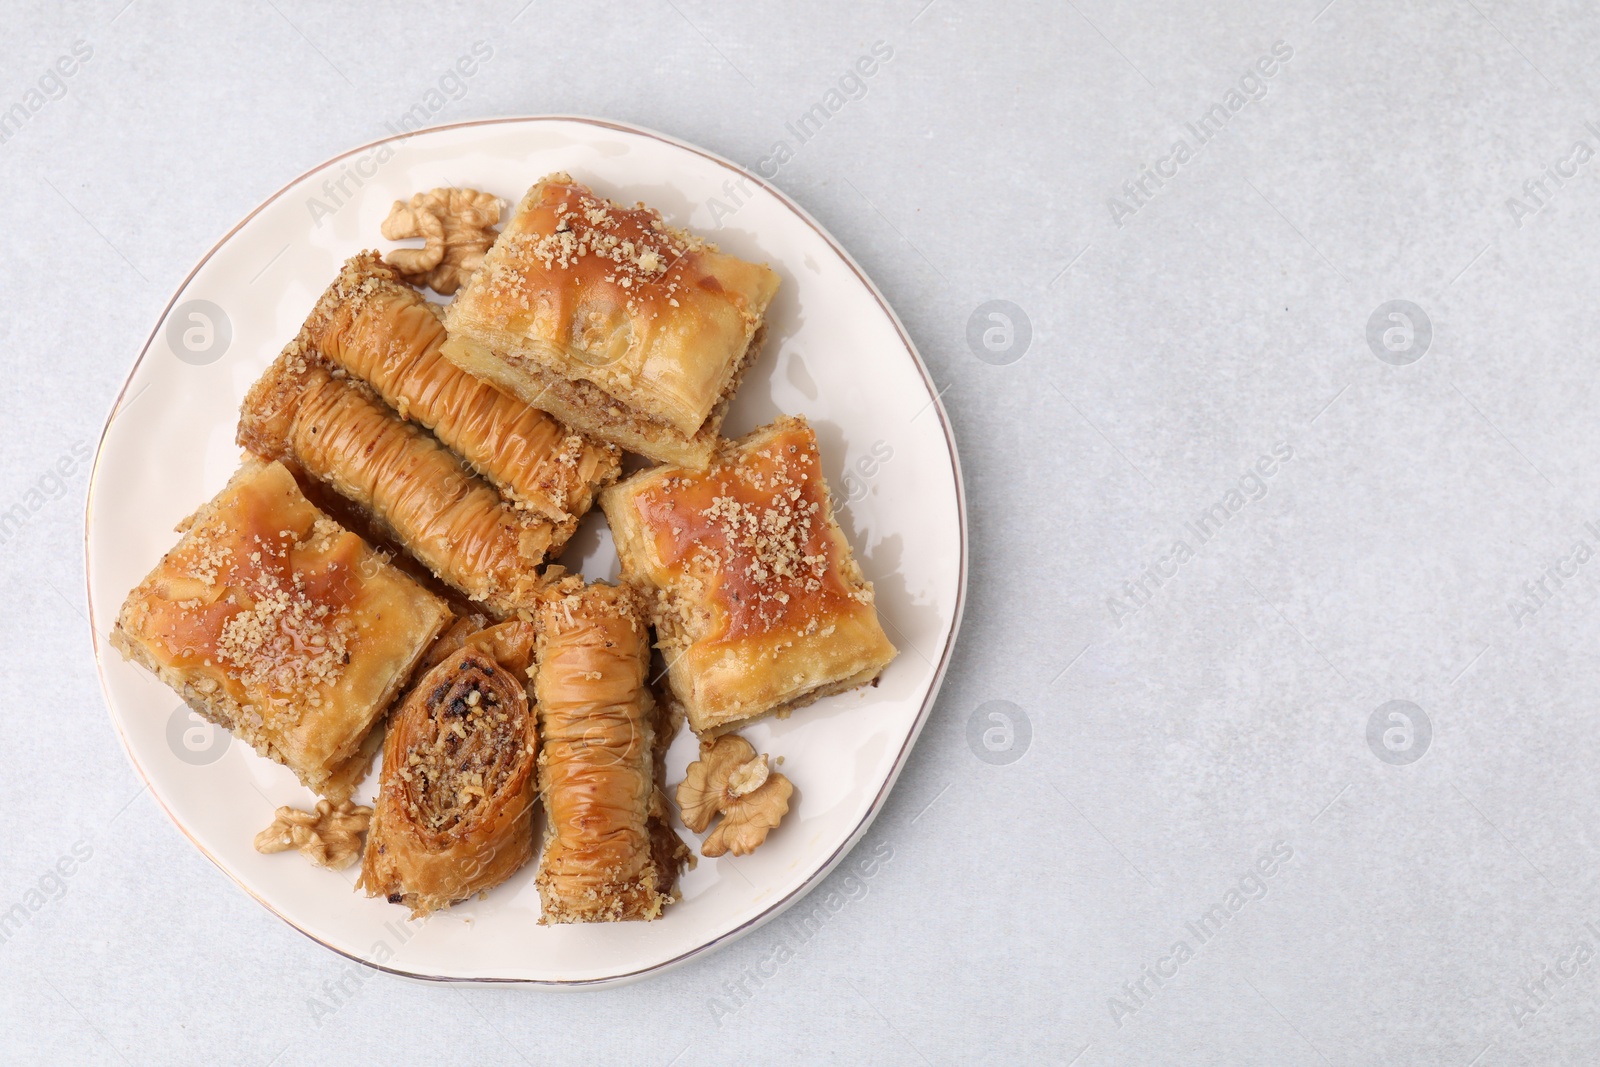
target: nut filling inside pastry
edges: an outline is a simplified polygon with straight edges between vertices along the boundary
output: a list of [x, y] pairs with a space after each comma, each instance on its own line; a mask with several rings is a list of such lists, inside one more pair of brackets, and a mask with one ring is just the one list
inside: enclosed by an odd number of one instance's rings
[[526, 751], [527, 703], [519, 685], [505, 684], [506, 672], [499, 672], [500, 685], [496, 685], [496, 667], [484, 657], [468, 652], [456, 658], [451, 677], [434, 686], [426, 698], [429, 714], [420, 718], [415, 732], [405, 739], [410, 742], [407, 763], [397, 771], [409, 814], [419, 827], [433, 834], [451, 830], [475, 817], [484, 806], [490, 791], [506, 780]]
[[520, 669], [531, 646], [532, 626], [516, 621], [502, 625], [525, 633], [522, 662], [496, 660], [486, 642], [470, 642], [424, 675], [396, 715], [385, 745], [380, 791], [364, 856], [361, 884], [368, 892], [410, 906], [414, 915], [426, 914], [499, 885], [531, 858], [537, 731]]

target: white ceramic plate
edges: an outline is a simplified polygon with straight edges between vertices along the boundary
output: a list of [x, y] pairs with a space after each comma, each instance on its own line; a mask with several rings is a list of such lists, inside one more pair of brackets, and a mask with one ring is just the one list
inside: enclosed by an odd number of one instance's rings
[[[901, 769], [935, 698], [959, 623], [965, 582], [965, 522], [956, 447], [926, 370], [896, 317], [850, 257], [806, 213], [760, 179], [715, 156], [650, 131], [585, 118], [525, 118], [462, 123], [352, 150], [304, 175], [265, 202], [208, 253], [181, 287], [141, 352], [104, 430], [91, 482], [86, 521], [88, 592], [96, 655], [111, 716], [133, 763], [179, 828], [219, 867], [270, 910], [330, 949], [397, 973], [439, 979], [588, 985], [637, 978], [726, 943], [773, 917], [819, 882], [865, 832]], [[683, 898], [657, 922], [540, 927], [532, 865], [484, 898], [413, 924], [403, 908], [351, 891], [356, 873], [316, 870], [293, 854], [258, 855], [251, 842], [279, 804], [309, 806], [313, 798], [288, 772], [192, 716], [173, 693], [112, 650], [105, 639], [123, 597], [176, 541], [173, 526], [221, 488], [239, 462], [234, 431], [241, 396], [298, 327], [343, 260], [364, 247], [388, 248], [378, 229], [392, 202], [437, 185], [471, 185], [513, 202], [540, 176], [563, 169], [617, 200], [646, 202], [740, 257], [770, 263], [782, 277], [763, 357], [747, 377], [723, 431], [733, 437], [785, 413], [804, 413], [816, 428], [841, 523], [878, 595], [879, 610], [901, 653], [876, 687], [829, 698], [791, 717], [744, 731], [756, 748], [780, 757], [797, 790], [791, 813], [765, 846], [747, 858], [703, 859], [682, 881]], [[593, 579], [616, 577], [616, 556], [597, 509], [562, 561]], [[685, 730], [669, 752], [669, 782], [679, 781], [696, 748]]]

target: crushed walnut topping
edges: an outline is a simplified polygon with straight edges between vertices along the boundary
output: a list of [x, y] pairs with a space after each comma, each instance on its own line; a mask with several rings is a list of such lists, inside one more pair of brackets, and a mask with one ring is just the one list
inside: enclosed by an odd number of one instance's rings
[[626, 291], [629, 313], [640, 311], [636, 298], [646, 291], [664, 296], [671, 307], [680, 306], [676, 296], [685, 290], [683, 280], [671, 269], [692, 252], [715, 251], [715, 247], [693, 235], [667, 225], [658, 212], [641, 203], [629, 208], [607, 201], [579, 185], [554, 181], [547, 186], [546, 205], [553, 195], [562, 199], [554, 207], [554, 226], [547, 232], [514, 229], [503, 240], [508, 253], [500, 269], [491, 276], [491, 286], [506, 294], [520, 291], [515, 264], [535, 259], [548, 271], [573, 269], [586, 259], [605, 263], [604, 281]]
[[678, 582], [715, 582], [728, 620], [726, 640], [789, 625], [815, 630], [823, 601], [870, 599], [870, 590], [854, 588], [838, 577], [826, 507], [826, 487], [820, 476], [815, 451], [783, 438], [764, 447], [723, 456], [707, 471], [669, 474], [641, 492], [637, 503], [647, 524], [656, 531], [663, 561], [679, 569]]
[[[348, 661], [349, 621], [335, 612], [326, 599], [312, 596], [301, 573], [289, 571], [286, 578], [277, 568], [258, 565], [233, 578], [243, 580], [243, 588], [228, 590], [224, 598], [242, 607], [223, 623], [216, 645], [219, 659], [233, 670], [244, 685], [253, 689], [270, 689], [287, 698], [320, 704], [320, 691], [337, 684]], [[255, 542], [273, 562], [287, 554], [289, 545], [272, 545], [257, 537]]]
[[230, 562], [232, 555], [231, 547], [219, 539], [228, 533], [226, 525], [218, 523], [211, 535], [215, 539], [202, 542], [194, 559], [190, 561], [189, 572], [192, 577], [207, 585], [215, 585], [221, 568], [225, 567]]
[[269, 854], [296, 849], [315, 866], [341, 870], [354, 863], [362, 851], [362, 836], [368, 829], [372, 812], [371, 807], [357, 807], [347, 799], [336, 806], [326, 799], [319, 801], [311, 812], [289, 806], [277, 807], [273, 823], [254, 837], [254, 847], [260, 853]]
[[[797, 495], [775, 494], [767, 507], [747, 504], [730, 495], [716, 496], [704, 514], [718, 524], [727, 536], [728, 547], [724, 551], [725, 562], [735, 562], [735, 550], [743, 549], [745, 574], [758, 584], [774, 580], [799, 581], [810, 591], [827, 570], [826, 553], [811, 553], [806, 550], [812, 538], [812, 524], [821, 507], [817, 502], [801, 502]], [[787, 596], [780, 591], [772, 594], [786, 602]]]

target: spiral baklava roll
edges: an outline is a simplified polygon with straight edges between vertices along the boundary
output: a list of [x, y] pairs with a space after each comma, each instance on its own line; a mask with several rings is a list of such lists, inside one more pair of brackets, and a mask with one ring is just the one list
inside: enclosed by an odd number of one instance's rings
[[285, 352], [245, 398], [238, 433], [239, 443], [260, 455], [288, 462], [327, 485], [365, 511], [379, 529], [399, 543], [443, 581], [502, 617], [533, 607], [540, 584], [535, 568], [563, 545], [575, 527], [575, 519], [556, 524], [511, 506], [428, 433], [397, 417], [366, 385], [340, 375], [292, 350]]
[[537, 798], [536, 777], [537, 727], [526, 689], [532, 646], [532, 624], [514, 620], [478, 633], [423, 676], [392, 718], [384, 748], [380, 785], [364, 852], [360, 885], [370, 894], [409, 906], [415, 918], [445, 907], [502, 884], [533, 856], [532, 812]]
[[542, 746], [539, 764], [540, 788], [547, 814], [546, 839], [537, 883], [543, 903], [541, 924], [657, 918], [671, 897], [675, 870], [663, 870], [653, 841], [652, 808], [660, 806], [654, 779], [653, 739], [654, 703], [645, 681], [651, 647], [640, 598], [630, 588], [568, 581], [538, 610], [536, 689]]
[[436, 308], [412, 288], [400, 282], [395, 271], [370, 251], [349, 260], [308, 324], [317, 350], [330, 362], [370, 384], [392, 409], [424, 426], [513, 502], [557, 522], [583, 515], [591, 507], [596, 490], [614, 481], [621, 466], [618, 447], [572, 432], [550, 416], [465, 371], [438, 354], [447, 337]]

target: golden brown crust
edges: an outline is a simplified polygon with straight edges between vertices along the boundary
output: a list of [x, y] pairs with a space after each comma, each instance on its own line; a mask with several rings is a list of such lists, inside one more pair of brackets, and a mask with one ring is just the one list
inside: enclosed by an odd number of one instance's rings
[[670, 846], [652, 831], [652, 811], [661, 804], [654, 777], [654, 706], [646, 683], [649, 655], [648, 631], [637, 595], [628, 588], [570, 581], [537, 611], [538, 647], [536, 682], [541, 736], [540, 787], [547, 813], [546, 841], [537, 882], [543, 903], [542, 923], [609, 921], [656, 918], [670, 898], [673, 871], [661, 869], [670, 860]]
[[803, 419], [784, 417], [737, 442], [725, 443], [707, 471], [654, 467], [604, 492], [601, 497], [627, 580], [650, 591], [659, 644], [669, 662], [669, 681], [697, 734], [719, 733], [766, 714], [785, 714], [816, 699], [873, 680], [896, 654], [877, 618], [872, 595], [833, 516], [813, 433]]
[[617, 447], [572, 432], [551, 417], [464, 370], [438, 354], [447, 337], [437, 307], [398, 280], [394, 270], [369, 251], [349, 260], [305, 327], [314, 349], [332, 364], [369, 383], [391, 409], [423, 425], [512, 501], [557, 522], [583, 516], [591, 505], [596, 490], [614, 481], [621, 466]]
[[575, 527], [575, 520], [554, 524], [506, 504], [494, 490], [426, 432], [396, 417], [365, 384], [335, 375], [291, 346], [252, 388], [242, 406], [239, 443], [263, 455], [291, 462], [369, 512], [375, 522], [442, 580], [503, 618], [535, 604], [541, 581], [535, 568], [563, 545]]
[[531, 187], [477, 273], [445, 312], [451, 337], [442, 354], [577, 428], [665, 462], [703, 463], [716, 439], [726, 401], [759, 345], [757, 335], [779, 280], [770, 269], [725, 255], [695, 237], [667, 226], [657, 213], [641, 205], [629, 209], [601, 198], [564, 174], [553, 174]]
[[223, 491], [186, 522], [184, 538], [130, 594], [119, 615], [111, 642], [127, 657], [153, 671], [204, 717], [232, 730], [266, 756], [286, 765], [310, 788], [336, 801], [347, 797], [371, 763], [373, 727], [451, 616], [445, 605], [311, 505], [283, 465], [248, 460]]
[[385, 746], [380, 789], [364, 854], [360, 886], [370, 894], [409, 906], [415, 918], [500, 885], [533, 856], [532, 814], [537, 794], [535, 772], [538, 740], [534, 713], [526, 690], [533, 635], [532, 625], [514, 620], [474, 635], [420, 679], [393, 718]]

